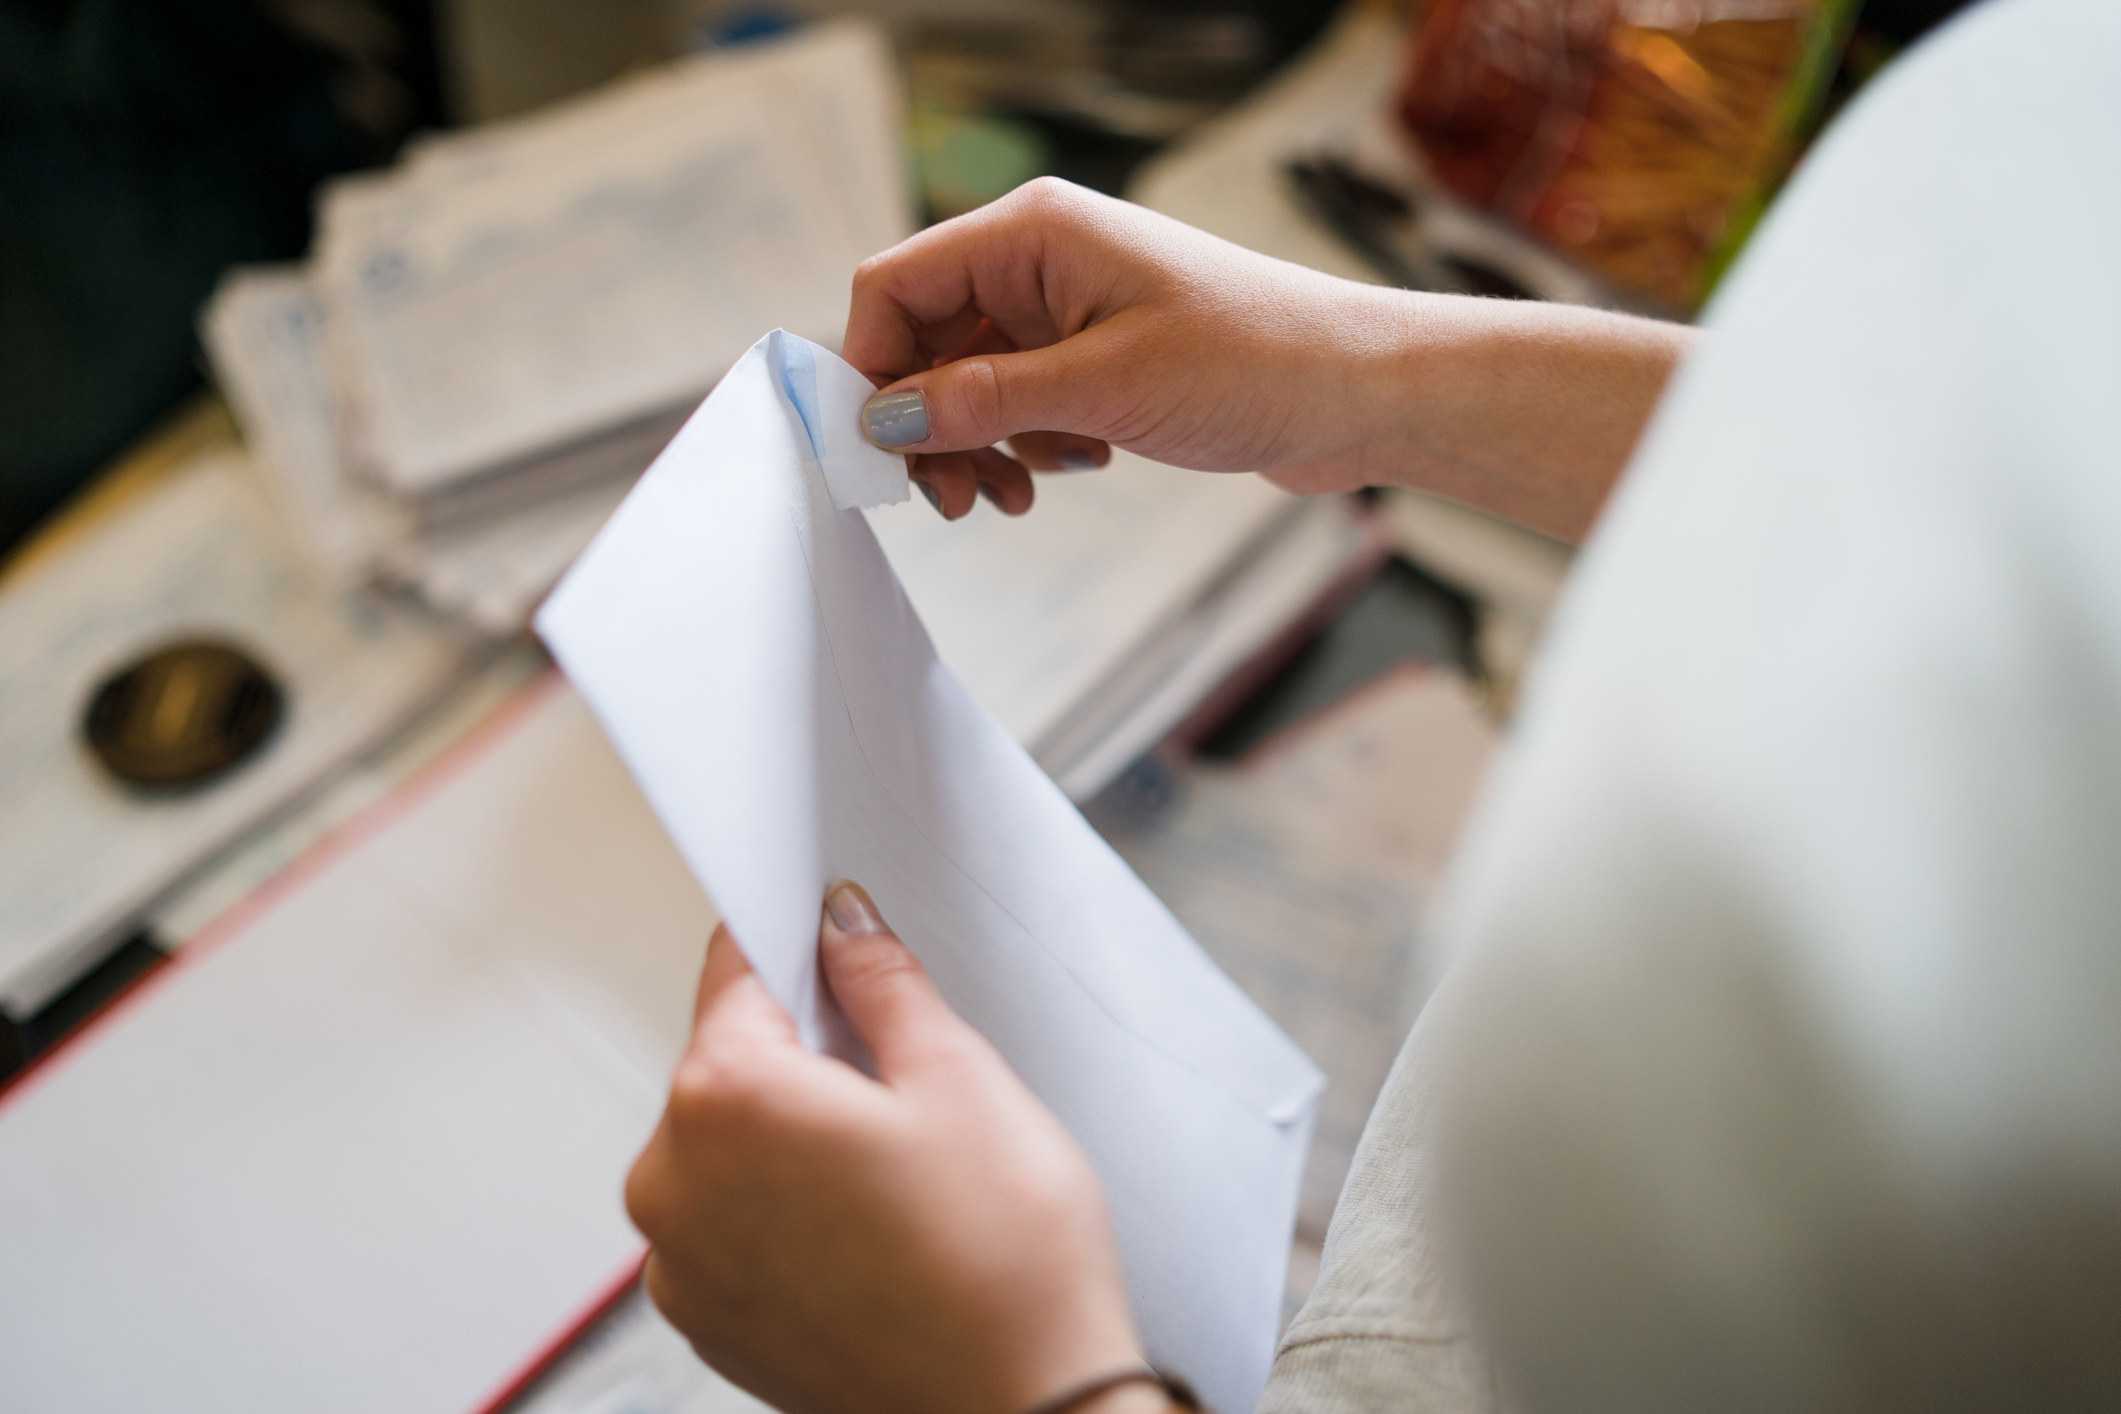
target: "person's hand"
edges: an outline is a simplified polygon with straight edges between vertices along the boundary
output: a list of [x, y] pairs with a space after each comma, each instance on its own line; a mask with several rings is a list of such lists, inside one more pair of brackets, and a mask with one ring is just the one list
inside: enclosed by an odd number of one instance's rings
[[1208, 471], [1261, 471], [1289, 489], [1314, 493], [1393, 483], [1438, 491], [1571, 540], [1588, 528], [1689, 337], [1684, 327], [1570, 306], [1409, 292], [1350, 282], [1252, 252], [1146, 210], [1047, 177], [867, 260], [856, 273], [843, 356], [881, 387], [863, 415], [870, 440], [913, 457], [911, 472], [947, 518], [964, 516], [980, 493], [1009, 514], [1022, 514], [1034, 499], [1029, 472], [1103, 465], [1113, 444], [1173, 465]]
[[[1103, 465], [1113, 443], [1175, 465], [1218, 471], [1308, 467], [1351, 486], [1359, 481], [1362, 443], [1376, 431], [1378, 389], [1364, 384], [1362, 365], [1396, 315], [1385, 292], [1259, 255], [1128, 203], [1049, 178], [1034, 181], [986, 207], [930, 229], [864, 263], [856, 275], [843, 355], [872, 379], [890, 382], [864, 419], [872, 441], [916, 455], [913, 471], [952, 519], [969, 511], [977, 489], [1010, 513], [1029, 508], [1033, 491], [1025, 469], [1056, 470]], [[1007, 438], [1015, 460], [991, 448]]]
[[[789, 1014], [767, 993], [725, 928], [714, 933], [701, 979], [694, 1036], [676, 1072], [667, 1111], [626, 1184], [627, 1209], [652, 1246], [644, 1278], [657, 1307], [715, 1369], [785, 1412], [929, 1410], [1008, 1414], [1141, 1359], [1101, 1188], [1080, 1148], [986, 1042], [953, 1013], [859, 887], [842, 883], [829, 895], [820, 933], [823, 968], [834, 995], [875, 1058], [878, 1079], [802, 1046]], [[1097, 1411], [1164, 1406], [1136, 1388], [1097, 1402]]]

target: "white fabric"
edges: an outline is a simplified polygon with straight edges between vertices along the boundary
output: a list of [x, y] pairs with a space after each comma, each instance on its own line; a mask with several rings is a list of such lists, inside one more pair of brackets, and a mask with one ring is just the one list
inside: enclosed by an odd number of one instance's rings
[[[1516, 1401], [1531, 1410], [2121, 1408], [2121, 634], [2121, 8], [2106, 0], [2012, 0], [1975, 9], [1881, 79], [1813, 152], [1714, 305], [1709, 339], [1680, 375], [1570, 587], [1508, 759], [1476, 818], [1443, 922], [1465, 959], [1440, 1061], [1441, 1136], [1404, 1127], [1399, 1153], [1370, 1148], [1349, 1192], [1430, 1152], [1442, 1159], [1444, 1231], [1464, 1236], [1480, 1325]], [[1402, 1181], [1413, 1203], [1397, 1231], [1340, 1222], [1305, 1330], [1436, 1234], [1426, 1188]], [[1290, 1346], [1267, 1402], [1277, 1408], [1357, 1408], [1332, 1394], [1381, 1361], [1465, 1360], [1466, 1351], [1375, 1342], [1346, 1350], [1339, 1374]]]

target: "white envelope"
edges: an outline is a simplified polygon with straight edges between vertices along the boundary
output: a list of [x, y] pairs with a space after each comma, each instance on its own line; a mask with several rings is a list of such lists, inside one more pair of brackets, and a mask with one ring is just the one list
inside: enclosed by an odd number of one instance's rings
[[867, 444], [857, 422], [871, 385], [831, 353], [778, 330], [751, 348], [665, 451], [540, 612], [538, 626], [763, 978], [817, 1045], [833, 1030], [814, 955], [823, 888], [842, 876], [862, 882], [954, 1007], [991, 1040], [1083, 1145], [1107, 1187], [1136, 1316], [1152, 1360], [1189, 1378], [1225, 1414], [1252, 1408], [1271, 1362], [1300, 1176], [1322, 1076], [1226, 976], [941, 662], [858, 508], [905, 493], [904, 461]]

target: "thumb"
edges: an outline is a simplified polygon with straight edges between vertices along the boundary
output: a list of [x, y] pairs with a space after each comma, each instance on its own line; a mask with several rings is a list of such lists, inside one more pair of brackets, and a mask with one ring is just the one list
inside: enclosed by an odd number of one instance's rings
[[1097, 333], [1095, 329], [1034, 350], [968, 356], [903, 379], [874, 395], [863, 408], [863, 432], [879, 447], [909, 453], [964, 451], [991, 446], [1019, 434], [1034, 431], [1074, 433], [1102, 439], [1110, 412], [1104, 392], [1114, 373], [1111, 360], [1098, 358]]
[[964, 1024], [941, 997], [918, 960], [888, 928], [865, 889], [844, 880], [828, 889], [820, 932], [820, 955], [831, 992], [874, 1058], [880, 1078], [887, 1083], [935, 1051], [937, 1041], [953, 1037]]

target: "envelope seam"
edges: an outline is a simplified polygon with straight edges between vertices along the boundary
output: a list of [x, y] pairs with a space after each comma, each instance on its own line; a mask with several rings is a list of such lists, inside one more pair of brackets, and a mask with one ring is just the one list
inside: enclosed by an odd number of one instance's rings
[[[811, 546], [793, 507], [790, 516], [797, 544], [805, 562], [806, 581], [838, 692], [839, 703], [865, 770], [908, 827], [921, 837], [947, 864], [988, 900], [1060, 968], [1100, 1012], [1143, 1045], [1231, 1099], [1243, 1109], [1280, 1128], [1290, 1121], [1275, 1120], [1271, 1106], [1260, 1105], [1142, 1032], [1114, 1012], [1066, 959], [988, 890], [981, 881], [925, 830], [874, 766], [848, 704], [848, 694], [839, 662], [832, 626], [816, 582]], [[834, 513], [859, 516], [856, 511]], [[1315, 1088], [1310, 1099], [1315, 1105]]]

